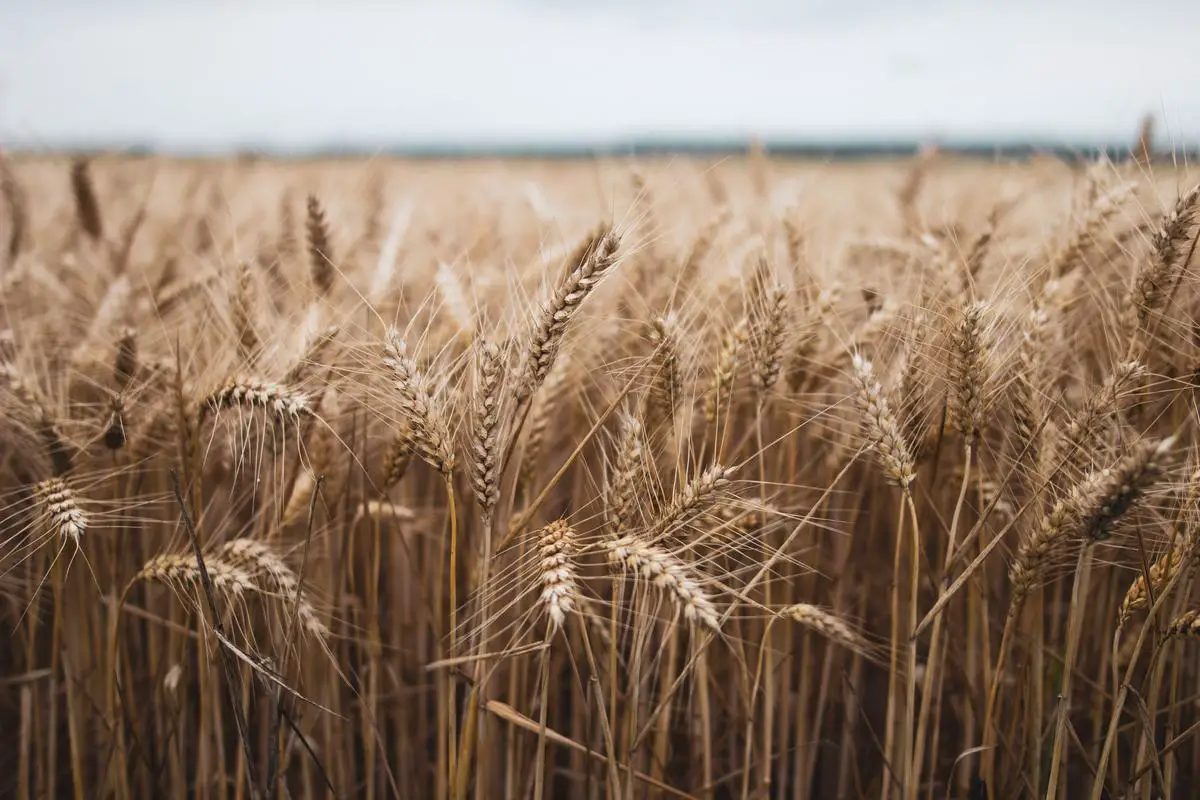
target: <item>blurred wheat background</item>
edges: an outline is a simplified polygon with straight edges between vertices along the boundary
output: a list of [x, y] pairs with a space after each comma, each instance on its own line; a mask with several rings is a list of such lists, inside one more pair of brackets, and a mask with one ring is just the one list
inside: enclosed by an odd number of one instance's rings
[[1200, 176], [1193, 164], [1198, 109], [1184, 88], [1197, 28], [1191, 8], [1163, 2], [1161, 20], [1107, 6], [913, 11], [757, 2], [742, 15], [661, 1], [639, 10], [515, 3], [439, 9], [115, 4], [102, 10], [61, 1], [11, 11], [0, 36], [0, 643], [0, 796], [15, 797], [384, 798], [1185, 798], [1200, 779], [1199, 631], [1200, 460], [1196, 389], [1200, 382]]

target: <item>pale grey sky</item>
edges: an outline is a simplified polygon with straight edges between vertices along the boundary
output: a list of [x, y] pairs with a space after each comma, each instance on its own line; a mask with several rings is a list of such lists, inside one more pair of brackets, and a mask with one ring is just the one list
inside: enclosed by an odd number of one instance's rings
[[805, 140], [911, 138], [1036, 139], [1064, 144], [1131, 139], [1142, 113], [1155, 112], [1163, 141], [1200, 143], [1200, 2], [1178, 0], [1138, 3], [1113, 0], [1011, 0], [1007, 2], [828, 0], [550, 2], [533, 0], [427, 4], [377, 1], [190, 0], [0, 0], [0, 143], [146, 143], [183, 149], [217, 149], [250, 143], [292, 148], [334, 142], [366, 145], [600, 143], [631, 137], [763, 136]]

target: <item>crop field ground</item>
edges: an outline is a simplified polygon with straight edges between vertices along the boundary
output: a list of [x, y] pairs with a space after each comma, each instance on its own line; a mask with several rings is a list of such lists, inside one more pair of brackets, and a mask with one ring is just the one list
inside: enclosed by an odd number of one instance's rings
[[213, 161], [7, 156], [0, 172], [0, 796], [18, 798], [859, 798], [1184, 798], [1200, 781], [1200, 601], [1193, 580], [1200, 546], [1198, 170], [1184, 163], [1037, 158], [998, 164], [943, 155], [839, 164], [757, 155], [725, 159]]

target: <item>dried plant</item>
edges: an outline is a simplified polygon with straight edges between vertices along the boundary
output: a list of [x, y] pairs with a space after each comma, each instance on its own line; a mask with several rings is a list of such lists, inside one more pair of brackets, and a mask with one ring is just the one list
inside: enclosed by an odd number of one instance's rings
[[1181, 797], [1200, 779], [1190, 736], [1199, 721], [1185, 641], [1197, 633], [1193, 580], [1200, 538], [1195, 412], [1200, 296], [1195, 260], [1200, 193], [1188, 158], [1143, 169], [1116, 159], [1076, 168], [1045, 156], [1000, 166], [939, 157], [850, 167], [779, 159], [760, 147], [750, 159], [448, 162], [400, 160], [223, 161], [4, 155], [0, 165], [0, 583], [0, 683], [12, 690], [0, 718], [13, 743], [0, 797], [386, 797], [800, 796]]
[[529, 339], [524, 352], [516, 386], [518, 399], [524, 400], [536, 391], [546, 379], [560, 350], [566, 330], [583, 302], [598, 284], [617, 263], [617, 251], [620, 240], [614, 232], [607, 231], [579, 255], [576, 263], [534, 315]]

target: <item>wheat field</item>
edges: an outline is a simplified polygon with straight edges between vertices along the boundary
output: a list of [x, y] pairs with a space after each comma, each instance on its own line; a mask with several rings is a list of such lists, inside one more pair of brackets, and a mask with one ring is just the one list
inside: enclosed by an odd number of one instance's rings
[[828, 164], [755, 155], [729, 159], [214, 161], [8, 157], [0, 166], [0, 793], [7, 797], [858, 798], [1183, 798], [1200, 775], [1197, 556], [1200, 552], [1200, 460], [1195, 389], [1200, 368], [1200, 283], [1194, 270], [1200, 195], [1195, 168], [1139, 159], [986, 163], [930, 153], [904, 161]]

